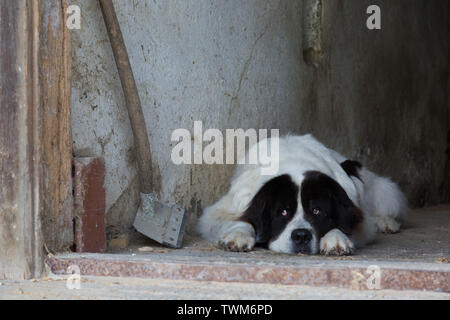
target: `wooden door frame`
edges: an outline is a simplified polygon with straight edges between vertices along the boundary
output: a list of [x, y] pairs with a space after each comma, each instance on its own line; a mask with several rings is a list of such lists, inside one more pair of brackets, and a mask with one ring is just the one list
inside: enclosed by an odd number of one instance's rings
[[72, 211], [72, 145], [70, 111], [71, 63], [70, 31], [65, 27], [66, 10], [70, 0], [60, 0], [48, 2], [44, 0], [8, 0], [0, 3], [0, 215], [0, 279], [23, 279], [40, 277], [44, 269], [45, 248], [60, 250], [73, 243]]

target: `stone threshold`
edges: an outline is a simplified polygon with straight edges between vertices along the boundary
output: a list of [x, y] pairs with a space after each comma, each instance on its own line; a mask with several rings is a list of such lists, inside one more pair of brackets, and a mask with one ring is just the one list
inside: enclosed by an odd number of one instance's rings
[[284, 285], [301, 285], [321, 287], [332, 287], [356, 290], [415, 290], [441, 292], [450, 293], [450, 265], [437, 263], [401, 261], [377, 261], [361, 260], [355, 261], [337, 258], [333, 260], [322, 258], [311, 259], [307, 257], [296, 257], [295, 261], [291, 259], [257, 259], [241, 255], [218, 257], [211, 253], [209, 257], [191, 255], [185, 256], [170, 255], [158, 253], [136, 254], [85, 254], [70, 253], [50, 257], [45, 261], [51, 272], [56, 275], [67, 275], [69, 266], [78, 266], [82, 276], [125, 277], [159, 279], [208, 281], [244, 283], [262, 283]]

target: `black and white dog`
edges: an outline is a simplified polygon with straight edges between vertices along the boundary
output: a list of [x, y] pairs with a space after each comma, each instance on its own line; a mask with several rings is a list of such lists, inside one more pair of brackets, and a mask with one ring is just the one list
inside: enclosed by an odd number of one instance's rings
[[[217, 244], [223, 249], [233, 251], [250, 251], [256, 245], [262, 245], [273, 251], [295, 254], [300, 253], [308, 254], [345, 255], [352, 254], [356, 247], [360, 247], [374, 240], [377, 231], [391, 233], [397, 232], [408, 211], [408, 205], [405, 197], [397, 185], [387, 178], [381, 177], [368, 170], [358, 162], [345, 159], [342, 155], [326, 147], [310, 135], [303, 136], [287, 136], [279, 139], [279, 170], [276, 176], [261, 175], [259, 165], [239, 165], [234, 175], [229, 191], [216, 203], [205, 209], [198, 223], [198, 231], [206, 239]], [[259, 143], [271, 143], [270, 139]]]

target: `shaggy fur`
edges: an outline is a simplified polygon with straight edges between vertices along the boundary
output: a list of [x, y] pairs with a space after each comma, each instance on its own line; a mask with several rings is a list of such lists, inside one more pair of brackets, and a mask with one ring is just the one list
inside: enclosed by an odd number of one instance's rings
[[[205, 209], [198, 223], [198, 231], [206, 239], [217, 244], [223, 249], [233, 251], [250, 251], [257, 244], [278, 252], [336, 255], [352, 254], [357, 247], [361, 247], [374, 240], [377, 231], [391, 233], [399, 231], [401, 222], [408, 212], [408, 205], [405, 197], [397, 185], [389, 179], [377, 175], [355, 161], [350, 161], [338, 153], [327, 148], [310, 135], [282, 137], [279, 142], [279, 170], [276, 176], [261, 175], [259, 165], [239, 165], [235, 173], [228, 192], [216, 203]], [[248, 152], [259, 146], [254, 144]]]

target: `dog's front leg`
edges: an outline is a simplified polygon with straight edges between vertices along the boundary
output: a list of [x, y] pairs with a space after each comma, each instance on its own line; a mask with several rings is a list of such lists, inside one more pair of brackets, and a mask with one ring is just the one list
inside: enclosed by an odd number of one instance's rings
[[351, 239], [341, 231], [338, 229], [333, 229], [326, 234], [320, 241], [320, 253], [326, 255], [339, 255], [337, 256], [346, 255], [350, 255], [354, 253], [355, 247]]
[[252, 250], [255, 244], [255, 233], [254, 229], [252, 225], [248, 223], [239, 221], [229, 221], [224, 224], [220, 229], [220, 235], [219, 233], [218, 243], [219, 247], [223, 249], [228, 251], [241, 252], [247, 252]]

